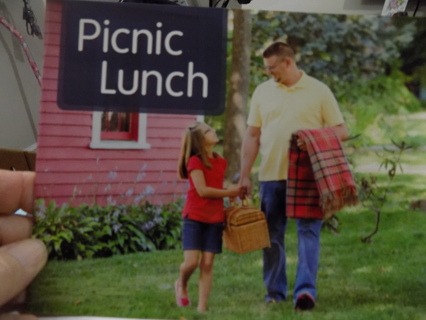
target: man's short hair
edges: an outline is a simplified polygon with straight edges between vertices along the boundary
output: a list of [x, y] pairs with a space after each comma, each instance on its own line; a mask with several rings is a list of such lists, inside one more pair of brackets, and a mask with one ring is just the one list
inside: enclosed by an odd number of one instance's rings
[[288, 58], [295, 59], [295, 51], [291, 46], [284, 42], [275, 42], [266, 48], [263, 53], [263, 58], [268, 58], [275, 55], [276, 56]]

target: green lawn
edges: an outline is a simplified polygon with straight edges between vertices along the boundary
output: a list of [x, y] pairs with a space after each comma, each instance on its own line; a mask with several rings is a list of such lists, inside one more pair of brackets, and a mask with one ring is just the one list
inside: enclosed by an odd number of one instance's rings
[[[261, 276], [262, 263], [260, 251], [240, 255], [227, 251], [216, 258], [214, 284], [209, 303], [209, 311], [205, 314], [196, 313], [197, 295], [197, 273], [191, 279], [190, 290], [193, 307], [183, 309], [175, 307], [173, 284], [178, 275], [178, 267], [182, 260], [182, 252], [178, 250], [117, 256], [111, 258], [66, 262], [50, 261], [28, 291], [30, 311], [43, 315], [82, 315], [161, 319], [333, 319], [426, 320], [426, 256], [425, 252], [426, 234], [426, 212], [408, 210], [408, 202], [425, 196], [425, 176], [415, 175], [410, 176], [396, 175], [393, 200], [400, 200], [388, 204], [383, 212], [379, 232], [373, 238], [373, 242], [369, 244], [361, 243], [360, 238], [374, 230], [375, 215], [361, 208], [350, 208], [339, 213], [340, 233], [336, 235], [324, 229], [322, 236], [321, 259], [318, 280], [318, 299], [316, 308], [311, 312], [298, 313], [294, 311], [291, 300], [275, 305], [265, 305], [263, 301], [264, 291]], [[290, 220], [286, 237], [289, 292], [291, 299], [297, 261], [295, 229], [294, 221]]]

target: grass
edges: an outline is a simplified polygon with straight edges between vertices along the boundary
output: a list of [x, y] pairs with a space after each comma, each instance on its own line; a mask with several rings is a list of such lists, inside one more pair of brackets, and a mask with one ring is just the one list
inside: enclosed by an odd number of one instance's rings
[[383, 212], [379, 231], [371, 244], [361, 243], [360, 238], [374, 229], [375, 218], [374, 214], [360, 207], [347, 209], [339, 213], [340, 233], [336, 235], [326, 230], [322, 232], [321, 258], [318, 279], [318, 299], [316, 308], [312, 312], [296, 313], [291, 302], [297, 261], [295, 223], [290, 219], [286, 236], [287, 256], [287, 267], [290, 301], [273, 305], [265, 305], [263, 301], [264, 289], [261, 277], [262, 265], [261, 251], [240, 255], [225, 250], [223, 254], [217, 256], [214, 271], [215, 277], [209, 304], [209, 311], [205, 314], [196, 313], [198, 272], [191, 279], [190, 290], [193, 307], [179, 308], [175, 307], [173, 284], [178, 275], [178, 268], [182, 260], [181, 250], [134, 254], [109, 258], [78, 261], [51, 261], [31, 286], [28, 293], [30, 311], [40, 315], [106, 316], [115, 317], [161, 319], [291, 319], [405, 320], [426, 320], [425, 288], [426, 284], [426, 257], [424, 247], [426, 239], [426, 213], [408, 209], [408, 202], [425, 196], [424, 177], [417, 175], [396, 175], [395, 196], [401, 201], [389, 203]]

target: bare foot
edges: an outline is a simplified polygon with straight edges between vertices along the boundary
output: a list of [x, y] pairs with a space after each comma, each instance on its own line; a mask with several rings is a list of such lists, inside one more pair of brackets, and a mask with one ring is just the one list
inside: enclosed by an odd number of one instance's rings
[[208, 312], [206, 311], [208, 310], [207, 307], [202, 307], [198, 306], [197, 311], [200, 313]]
[[[175, 289], [175, 293], [176, 301], [177, 306], [182, 307], [190, 306], [190, 301], [187, 296], [186, 290], [185, 290], [184, 289], [183, 289], [180, 279], [176, 280], [174, 285]], [[184, 290], [185, 292], [185, 294], [184, 295]]]

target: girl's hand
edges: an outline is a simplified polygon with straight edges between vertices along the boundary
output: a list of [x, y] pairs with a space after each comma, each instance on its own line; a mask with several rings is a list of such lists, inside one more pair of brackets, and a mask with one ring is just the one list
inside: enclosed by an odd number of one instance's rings
[[246, 188], [242, 186], [232, 186], [232, 187], [228, 189], [230, 193], [229, 196], [230, 200], [232, 201], [236, 200], [234, 199], [238, 197], [243, 200], [246, 193]]

